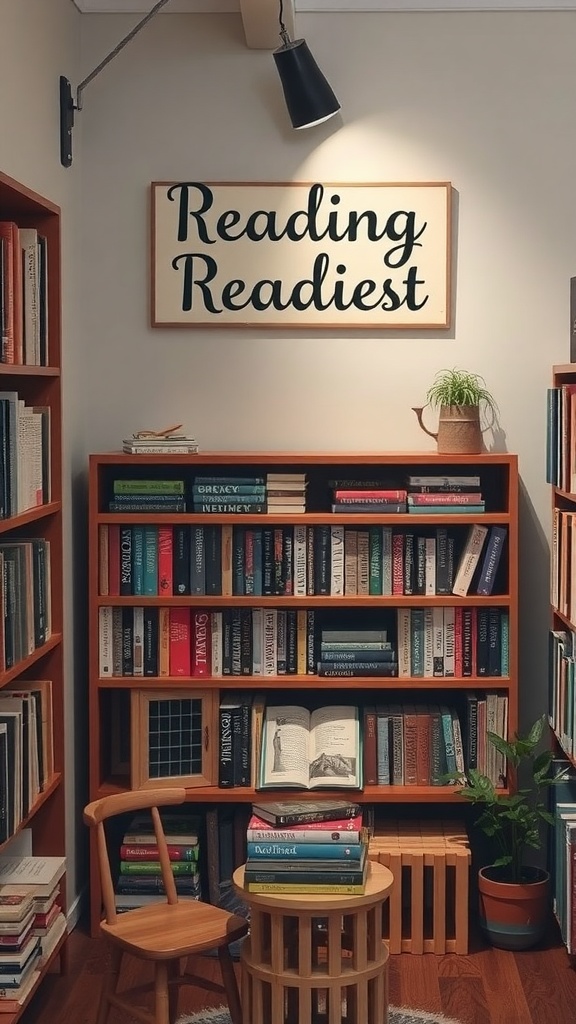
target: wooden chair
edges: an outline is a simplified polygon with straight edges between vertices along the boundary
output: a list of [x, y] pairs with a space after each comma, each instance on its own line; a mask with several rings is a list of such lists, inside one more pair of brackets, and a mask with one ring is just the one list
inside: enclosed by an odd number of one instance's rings
[[[101, 923], [101, 933], [110, 944], [112, 956], [111, 967], [103, 986], [96, 1024], [106, 1024], [111, 1006], [124, 1011], [128, 1019], [134, 1017], [148, 1024], [174, 1024], [177, 1011], [178, 985], [203, 985], [203, 980], [185, 973], [184, 958], [208, 950], [217, 949], [222, 974], [223, 986], [216, 989], [225, 993], [233, 1024], [241, 1024], [242, 1016], [238, 988], [228, 944], [243, 937], [248, 931], [247, 921], [235, 915], [202, 902], [178, 899], [158, 807], [183, 803], [186, 794], [183, 788], [135, 791], [106, 797], [91, 803], [84, 810], [84, 822], [95, 830], [105, 918]], [[103, 821], [115, 815], [144, 809], [151, 811], [166, 897], [165, 901], [117, 914], [115, 906], [114, 889]], [[124, 952], [154, 963], [155, 1008], [153, 1014], [133, 1005], [134, 989], [117, 994], [121, 962]], [[214, 982], [207, 982], [205, 987], [214, 990]]]

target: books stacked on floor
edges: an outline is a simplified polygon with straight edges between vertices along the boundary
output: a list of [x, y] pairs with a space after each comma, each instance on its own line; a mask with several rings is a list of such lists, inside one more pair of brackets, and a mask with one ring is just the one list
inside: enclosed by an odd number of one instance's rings
[[224, 476], [195, 476], [193, 483], [193, 511], [198, 513], [233, 514], [258, 514], [267, 512], [266, 487], [264, 477]]
[[477, 514], [485, 512], [485, 501], [482, 494], [480, 476], [476, 475], [456, 475], [452, 476], [434, 475], [412, 475], [407, 477], [408, 503], [408, 513], [413, 514]]
[[39, 979], [40, 973], [66, 932], [66, 919], [58, 901], [60, 889], [58, 883], [65, 870], [65, 857], [0, 857], [0, 1012], [18, 1012]]
[[[120, 869], [115, 892], [115, 908], [120, 913], [166, 899], [156, 841], [151, 817], [146, 811], [133, 816], [123, 837], [120, 849]], [[199, 825], [197, 817], [183, 813], [177, 814], [162, 810], [161, 816], [178, 897], [199, 900], [201, 896], [199, 853]]]
[[332, 494], [332, 503], [331, 508], [333, 513], [355, 513], [394, 514], [405, 513], [407, 509], [407, 492], [405, 488], [399, 488], [389, 481], [381, 480], [364, 480], [331, 480]]
[[248, 891], [258, 893], [362, 894], [365, 889], [368, 867], [367, 847], [368, 839], [367, 830], [363, 828], [361, 807], [354, 803], [336, 800], [309, 802], [265, 802], [254, 804], [247, 831], [247, 857], [244, 874], [244, 884]]
[[112, 512], [130, 513], [155, 512], [186, 512], [185, 484], [183, 479], [114, 479], [113, 484], [113, 493], [107, 509]]
[[298, 514], [306, 512], [306, 495], [307, 481], [305, 473], [283, 473], [269, 472], [266, 477], [266, 487], [268, 511], [283, 514]]
[[199, 449], [197, 441], [192, 437], [184, 433], [175, 433], [164, 436], [159, 435], [141, 436], [133, 436], [123, 440], [122, 445], [122, 452], [130, 454], [158, 454], [162, 455], [179, 454], [196, 454]]
[[322, 629], [320, 636], [320, 659], [317, 663], [318, 675], [326, 677], [358, 677], [375, 676], [392, 677], [398, 675], [398, 665], [397, 654], [387, 636], [387, 631], [380, 629], [340, 629]]

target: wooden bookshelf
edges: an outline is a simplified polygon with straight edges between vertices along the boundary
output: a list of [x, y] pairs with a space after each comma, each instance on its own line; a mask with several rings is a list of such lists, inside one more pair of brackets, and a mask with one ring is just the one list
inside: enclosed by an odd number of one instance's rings
[[[26, 681], [50, 680], [52, 685], [53, 733], [52, 737], [53, 771], [14, 831], [14, 836], [26, 828], [32, 832], [32, 854], [40, 856], [65, 856], [64, 731], [63, 624], [61, 401], [61, 271], [60, 208], [0, 171], [0, 221], [10, 221], [22, 228], [35, 228], [42, 238], [47, 270], [44, 278], [46, 319], [42, 328], [46, 354], [40, 358], [45, 365], [0, 361], [0, 391], [15, 392], [28, 406], [49, 408], [49, 464], [44, 475], [50, 479], [49, 500], [0, 519], [0, 543], [7, 539], [19, 541], [39, 538], [49, 543], [49, 582], [46, 596], [50, 604], [51, 628], [45, 640], [8, 668], [0, 669], [0, 695]], [[18, 1011], [5, 1012], [0, 999], [0, 1019], [3, 1024], [15, 1024], [36, 989], [35, 985]], [[41, 983], [51, 961], [62, 951], [65, 942], [61, 939], [40, 972], [37, 984]], [[60, 884], [61, 891], [60, 902], [65, 906], [65, 875]], [[0, 846], [0, 854], [7, 851], [9, 840]], [[3, 347], [1, 358], [5, 360], [6, 354]]]
[[[271, 703], [306, 703], [326, 691], [328, 703], [373, 704], [378, 701], [457, 700], [465, 702], [465, 694], [497, 691], [508, 697], [508, 732], [513, 735], [518, 723], [518, 458], [510, 453], [440, 456], [432, 453], [202, 452], [196, 455], [127, 455], [119, 453], [94, 454], [90, 458], [89, 481], [89, 649], [90, 799], [131, 788], [130, 750], [110, 754], [112, 745], [130, 736], [130, 707], [136, 693], [164, 689], [187, 697], [215, 693], [215, 704], [231, 690], [268, 693]], [[440, 526], [454, 531], [461, 546], [471, 525], [477, 524], [506, 526], [507, 534], [499, 585], [490, 596], [417, 595], [403, 594], [388, 595], [228, 596], [118, 596], [100, 592], [102, 561], [101, 530], [114, 526], [191, 526], [249, 525], [253, 529], [284, 526], [343, 526], [353, 529], [389, 526], [395, 530], [432, 533]], [[394, 634], [397, 608], [497, 608], [506, 612], [508, 625], [508, 673], [498, 676], [483, 675], [338, 678], [327, 678], [307, 673], [232, 676], [124, 675], [100, 676], [100, 617], [103, 607], [176, 608], [182, 606], [214, 612], [228, 608], [306, 609], [344, 621], [348, 615], [379, 615]], [[247, 515], [184, 512], [123, 514], [107, 511], [115, 479], [183, 479], [190, 494], [195, 475], [265, 477], [267, 472], [307, 473], [307, 512], [293, 515], [266, 513]], [[329, 481], [334, 478], [395, 478], [402, 487], [408, 475], [479, 475], [487, 509], [482, 514], [332, 514]], [[216, 766], [219, 736], [217, 716], [207, 711], [203, 724], [210, 733], [210, 754], [196, 780], [187, 785], [188, 800], [197, 804], [250, 803], [257, 797], [306, 800], [318, 798], [318, 791], [256, 790], [255, 786], [219, 788]], [[350, 798], [366, 804], [389, 804], [397, 815], [399, 804], [463, 804], [451, 785], [365, 785], [362, 790], [345, 790]], [[91, 854], [91, 926], [96, 935], [101, 909], [96, 857]], [[321, 790], [326, 798], [342, 795], [343, 790]], [[123, 705], [125, 718], [118, 716], [118, 706]], [[114, 762], [124, 762], [120, 772]]]

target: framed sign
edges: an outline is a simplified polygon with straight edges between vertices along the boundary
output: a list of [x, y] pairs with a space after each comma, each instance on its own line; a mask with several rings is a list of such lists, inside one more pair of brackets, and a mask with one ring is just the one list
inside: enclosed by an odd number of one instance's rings
[[215, 183], [185, 181], [152, 183], [152, 326], [307, 328], [448, 328], [451, 306], [450, 283], [451, 186], [449, 182], [398, 184], [248, 183]]

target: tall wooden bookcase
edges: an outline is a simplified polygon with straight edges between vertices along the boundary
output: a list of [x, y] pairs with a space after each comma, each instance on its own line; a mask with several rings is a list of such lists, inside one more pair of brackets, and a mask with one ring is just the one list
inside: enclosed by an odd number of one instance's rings
[[[146, 698], [151, 690], [154, 698], [196, 695], [203, 708], [203, 752], [201, 770], [186, 782], [189, 801], [197, 803], [250, 802], [255, 799], [255, 786], [230, 789], [218, 788], [218, 704], [231, 690], [265, 691], [270, 701], [300, 703], [326, 695], [326, 703], [372, 704], [395, 699], [402, 701], [466, 698], [466, 693], [496, 690], [508, 696], [508, 730], [511, 735], [518, 726], [518, 488], [517, 456], [509, 454], [454, 455], [444, 456], [428, 453], [202, 452], [197, 455], [159, 455], [94, 454], [89, 461], [89, 621], [90, 799], [147, 783], [139, 763], [130, 767], [130, 711], [132, 707], [132, 737], [146, 729]], [[506, 527], [507, 539], [503, 557], [503, 584], [489, 596], [408, 596], [250, 596], [118, 597], [100, 593], [99, 578], [109, 556], [101, 532], [111, 525], [229, 525], [259, 527], [339, 525], [359, 529], [386, 525], [397, 529], [433, 531], [442, 524], [465, 535], [472, 522]], [[505, 676], [455, 676], [439, 678], [322, 678], [312, 675], [185, 677], [100, 676], [100, 609], [108, 607], [151, 606], [159, 607], [184, 605], [209, 611], [242, 607], [312, 610], [344, 617], [356, 609], [357, 616], [383, 614], [394, 624], [398, 608], [489, 606], [506, 610], [509, 627], [509, 670]], [[184, 479], [190, 493], [194, 476], [264, 476], [268, 473], [306, 473], [308, 480], [306, 513], [294, 515], [272, 513], [241, 515], [183, 513], [171, 514], [121, 514], [107, 511], [115, 479]], [[332, 514], [330, 480], [394, 478], [402, 488], [408, 475], [479, 475], [487, 509], [480, 515]], [[366, 786], [352, 798], [368, 804], [392, 804], [396, 815], [404, 804], [452, 805], [459, 800], [452, 786]], [[96, 932], [101, 909], [96, 858], [91, 859], [92, 927]], [[315, 797], [317, 793], [281, 790], [282, 799]], [[125, 696], [131, 697], [124, 718], [119, 710]], [[338, 791], [322, 791], [327, 798]]]
[[[53, 774], [16, 830], [30, 829], [32, 833], [32, 853], [41, 856], [63, 856], [65, 852], [64, 731], [63, 627], [61, 403], [61, 245], [59, 207], [0, 172], [0, 220], [13, 222], [20, 228], [35, 228], [45, 240], [47, 309], [45, 336], [47, 340], [47, 365], [22, 365], [0, 362], [1, 390], [15, 392], [29, 406], [49, 408], [49, 466], [50, 488], [49, 501], [14, 516], [0, 519], [0, 542], [8, 538], [23, 542], [30, 538], [42, 538], [49, 542], [49, 595], [51, 618], [51, 632], [47, 639], [31, 653], [0, 674], [0, 696], [6, 687], [14, 687], [27, 680], [51, 680], [52, 687], [53, 737]], [[14, 1024], [34, 993], [34, 987], [18, 1011], [4, 1011], [0, 1000], [0, 1024]], [[49, 962], [59, 953], [63, 944], [62, 938], [51, 955]], [[60, 883], [63, 905], [65, 900], [65, 876]], [[0, 849], [0, 854], [5, 851], [5, 843]], [[45, 964], [41, 977], [48, 969]]]

